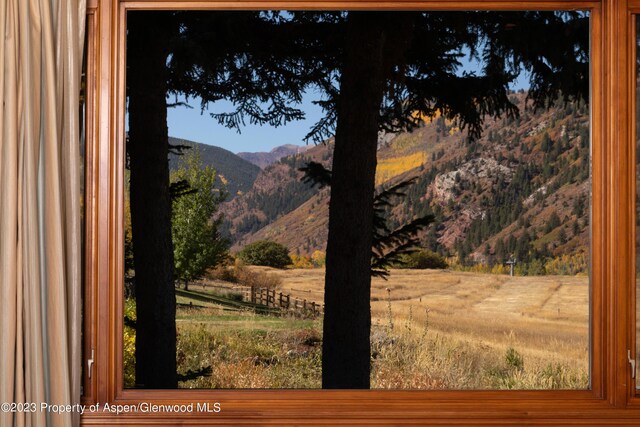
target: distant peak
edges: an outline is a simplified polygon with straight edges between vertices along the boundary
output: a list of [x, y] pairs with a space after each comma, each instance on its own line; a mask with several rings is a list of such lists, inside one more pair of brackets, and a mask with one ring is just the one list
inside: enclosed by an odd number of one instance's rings
[[237, 153], [238, 156], [264, 169], [265, 167], [278, 161], [282, 158], [288, 156], [302, 153], [311, 147], [309, 146], [300, 146], [292, 144], [287, 144], [275, 147], [269, 152], [243, 152]]

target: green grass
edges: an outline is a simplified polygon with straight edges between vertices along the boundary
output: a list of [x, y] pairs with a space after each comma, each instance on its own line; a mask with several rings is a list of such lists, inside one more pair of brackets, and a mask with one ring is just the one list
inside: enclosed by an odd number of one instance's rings
[[[194, 301], [194, 305], [197, 302], [210, 303], [214, 303], [229, 307], [246, 309], [250, 309], [256, 311], [264, 311], [265, 307], [248, 302], [243, 301], [213, 292], [177, 289], [176, 290], [176, 296], [183, 297]], [[268, 309], [268, 311], [275, 311], [275, 309]]]

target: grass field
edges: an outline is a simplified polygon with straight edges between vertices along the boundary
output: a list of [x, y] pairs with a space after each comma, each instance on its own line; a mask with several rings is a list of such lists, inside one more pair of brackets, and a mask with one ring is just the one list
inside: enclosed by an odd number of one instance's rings
[[[468, 365], [470, 378], [460, 378], [452, 382], [451, 373], [442, 372], [437, 377], [450, 377], [447, 381], [437, 378], [425, 387], [451, 388], [588, 388], [589, 344], [589, 293], [588, 278], [584, 276], [546, 276], [514, 277], [443, 270], [392, 270], [389, 280], [374, 278], [372, 282], [372, 322], [374, 329], [372, 342], [375, 346], [376, 332], [387, 331], [391, 322], [396, 334], [417, 336], [427, 330], [426, 343], [419, 344], [426, 348], [436, 339], [439, 343], [430, 354], [423, 354], [433, 364], [444, 363], [444, 359], [432, 353], [441, 351], [446, 355], [459, 354], [458, 361], [451, 357], [445, 365], [452, 367], [458, 362]], [[269, 270], [282, 278], [282, 292], [317, 301], [323, 301], [323, 270]], [[523, 361], [523, 369], [515, 369], [512, 373], [521, 379], [513, 384], [498, 377], [486, 378], [486, 371], [508, 369], [516, 352]], [[374, 376], [374, 385], [405, 388], [407, 380], [402, 378], [395, 382], [376, 381]], [[549, 378], [552, 371], [558, 373], [562, 371], [563, 378]], [[428, 370], [426, 360], [418, 364]], [[415, 376], [420, 379], [420, 369], [416, 369]], [[412, 330], [412, 334], [406, 334], [408, 327]]]
[[[575, 276], [514, 277], [442, 270], [393, 270], [388, 281], [374, 279], [372, 285], [372, 388], [466, 389], [588, 389], [589, 343], [588, 277]], [[301, 319], [289, 314], [277, 317], [258, 314], [244, 308], [235, 309], [178, 296], [178, 362], [182, 373], [212, 366], [211, 375], [181, 382], [181, 387], [208, 388], [319, 388], [321, 384], [320, 357], [322, 328], [321, 319]], [[281, 282], [278, 291], [309, 301], [323, 302], [324, 269], [278, 270], [260, 267], [250, 267], [267, 274], [280, 276]]]

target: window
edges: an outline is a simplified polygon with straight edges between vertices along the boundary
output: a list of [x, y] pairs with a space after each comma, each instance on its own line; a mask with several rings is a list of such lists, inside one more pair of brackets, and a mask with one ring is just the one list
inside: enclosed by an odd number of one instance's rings
[[[196, 413], [181, 415], [181, 419], [201, 419], [209, 415], [213, 421], [230, 422], [235, 419], [256, 420], [255, 414], [284, 423], [309, 416], [326, 419], [395, 422], [414, 420], [444, 420], [452, 417], [470, 424], [508, 419], [594, 421], [600, 419], [637, 417], [636, 411], [622, 411], [630, 391], [626, 388], [631, 374], [627, 358], [633, 330], [630, 323], [632, 303], [618, 305], [615, 301], [628, 301], [633, 265], [623, 236], [632, 236], [631, 222], [617, 215], [630, 210], [632, 197], [628, 186], [630, 165], [620, 165], [629, 146], [625, 124], [630, 123], [627, 80], [612, 78], [619, 73], [632, 73], [628, 62], [626, 71], [620, 71], [608, 59], [611, 52], [622, 55], [631, 35], [630, 14], [608, 2], [575, 3], [571, 6], [590, 11], [592, 76], [591, 82], [592, 194], [591, 238], [592, 243], [591, 270], [592, 290], [591, 317], [591, 386], [589, 390], [567, 391], [489, 391], [479, 392], [449, 391], [280, 391], [276, 393], [264, 390], [207, 392], [201, 391], [122, 390], [122, 358], [117, 337], [122, 336], [122, 302], [120, 298], [123, 274], [122, 247], [124, 152], [124, 29], [127, 8], [169, 8], [168, 2], [136, 3], [102, 1], [96, 5], [95, 35], [99, 34], [96, 64], [97, 99], [94, 105], [96, 115], [95, 160], [98, 170], [87, 170], [92, 184], [87, 187], [99, 208], [90, 213], [88, 234], [95, 236], [94, 246], [90, 245], [89, 288], [94, 293], [95, 321], [95, 368], [90, 382], [95, 391], [91, 401], [126, 404], [141, 401], [159, 403], [221, 402], [222, 412], [212, 415]], [[562, 8], [563, 4], [517, 2], [504, 4], [505, 9], [530, 9], [553, 7]], [[84, 417], [87, 424], [103, 422], [109, 415], [95, 414]], [[480, 4], [446, 4], [447, 8], [485, 8]], [[188, 8], [211, 6], [205, 3], [186, 3]], [[443, 8], [441, 4], [427, 3], [418, 7]], [[121, 420], [135, 420], [136, 414], [120, 416]], [[156, 414], [158, 422], [163, 419], [170, 423], [171, 417]]]
[[[636, 40], [634, 52], [635, 64], [635, 75], [634, 79], [635, 87], [635, 133], [636, 142], [635, 149], [636, 159], [635, 168], [636, 210], [635, 212], [636, 230], [635, 234], [636, 238], [636, 245], [635, 249], [636, 259], [636, 279], [635, 283], [636, 289], [635, 313], [636, 322], [635, 326], [636, 330], [636, 346], [640, 344], [640, 340], [637, 337], [640, 332], [640, 325], [638, 322], [640, 318], [640, 304], [637, 298], [640, 293], [636, 290], [640, 283], [639, 279], [640, 275], [640, 260], [637, 258], [640, 253], [640, 235], [638, 226], [640, 226], [640, 203], [640, 156], [640, 138], [640, 116], [637, 115], [640, 111], [640, 85], [637, 84], [640, 80], [640, 67], [638, 61], [638, 49], [640, 49], [640, 32], [638, 30], [640, 22], [635, 15], [635, 20]], [[638, 363], [640, 360], [640, 351], [636, 348], [635, 366], [636, 390], [640, 388], [640, 383], [638, 379], [638, 374], [640, 371], [640, 367]]]
[[[385, 247], [386, 254], [397, 247], [408, 251], [390, 261], [385, 277], [372, 280], [371, 321], [371, 389], [589, 389], [589, 243], [590, 189], [589, 12], [380, 12], [383, 19], [398, 19], [416, 32], [396, 39], [388, 51], [397, 51], [408, 45], [405, 65], [409, 72], [389, 76], [383, 87], [393, 87], [402, 98], [384, 97], [386, 115], [404, 104], [406, 112], [380, 126], [398, 127], [384, 134], [384, 142], [377, 145], [376, 199], [388, 206], [378, 214], [388, 230], [381, 230], [379, 240], [387, 233], [414, 226], [416, 235]], [[178, 388], [321, 388], [324, 272], [320, 265], [314, 271], [312, 255], [322, 264], [327, 249], [329, 189], [306, 182], [300, 169], [321, 163], [330, 169], [340, 143], [332, 141], [331, 129], [339, 93], [350, 91], [338, 76], [346, 72], [341, 65], [323, 65], [321, 74], [307, 81], [304, 76], [318, 74], [317, 65], [330, 63], [343, 54], [344, 39], [330, 40], [331, 32], [341, 32], [349, 22], [349, 12], [132, 11], [127, 14], [127, 168], [125, 172], [125, 388], [176, 387], [169, 374], [177, 360]], [[169, 178], [164, 120], [182, 111], [164, 107], [166, 95], [182, 92], [203, 97], [186, 103], [208, 104], [207, 114], [188, 117], [182, 110], [183, 123], [169, 120]], [[461, 99], [474, 100], [491, 110], [492, 101], [503, 106], [464, 130], [464, 121], [474, 119], [457, 105]], [[252, 156], [228, 151], [255, 151], [258, 143], [284, 153], [260, 169], [245, 159]], [[511, 39], [565, 36], [563, 44], [537, 48], [535, 57]], [[163, 294], [176, 294], [176, 322], [161, 320]], [[309, 123], [284, 141], [293, 126], [286, 122], [293, 107], [303, 112]], [[286, 156], [284, 142], [302, 144], [306, 134], [320, 143], [299, 146]], [[548, 95], [539, 89], [568, 81], [563, 93]], [[520, 73], [508, 61], [521, 55], [528, 69]], [[472, 88], [497, 82], [498, 96]], [[384, 190], [400, 184], [404, 195], [384, 196]], [[316, 53], [295, 52], [296, 45], [319, 46]], [[316, 118], [308, 119], [312, 104], [325, 101]], [[154, 28], [181, 28], [149, 36], [149, 21]], [[437, 88], [466, 85], [466, 89], [441, 94]], [[162, 379], [150, 373], [149, 367], [162, 363]], [[166, 90], [150, 75], [168, 76]], [[398, 126], [399, 121], [421, 115], [420, 121]], [[185, 132], [211, 143], [188, 141]], [[175, 345], [166, 358], [158, 349]], [[496, 35], [483, 28], [506, 28]], [[482, 133], [473, 134], [471, 126], [482, 126]], [[420, 49], [431, 34], [435, 42]], [[174, 264], [173, 278], [165, 267]], [[171, 210], [170, 223], [162, 208]]]

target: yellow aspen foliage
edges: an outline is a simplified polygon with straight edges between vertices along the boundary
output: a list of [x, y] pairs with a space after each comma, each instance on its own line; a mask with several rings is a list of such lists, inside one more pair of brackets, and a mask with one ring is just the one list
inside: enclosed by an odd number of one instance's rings
[[545, 271], [551, 275], [576, 275], [587, 274], [589, 261], [587, 253], [581, 253], [574, 254], [572, 255], [566, 254], [553, 258], [545, 263]]
[[304, 255], [291, 255], [292, 265], [293, 269], [309, 269], [314, 268], [314, 265], [311, 259], [311, 257]]
[[376, 174], [376, 185], [381, 184], [393, 178], [419, 166], [425, 163], [426, 155], [424, 152], [419, 152], [410, 155], [380, 160], [377, 167]]
[[492, 274], [501, 275], [510, 273], [510, 267], [506, 265], [502, 264], [496, 264], [491, 268], [490, 273]]
[[326, 253], [319, 250], [315, 250], [311, 256], [311, 258], [313, 265], [317, 268], [324, 267], [326, 262]]
[[426, 123], [430, 123], [434, 120], [440, 117], [441, 113], [438, 109], [433, 115], [427, 115], [419, 111], [415, 111], [411, 114], [412, 118], [421, 120]]

